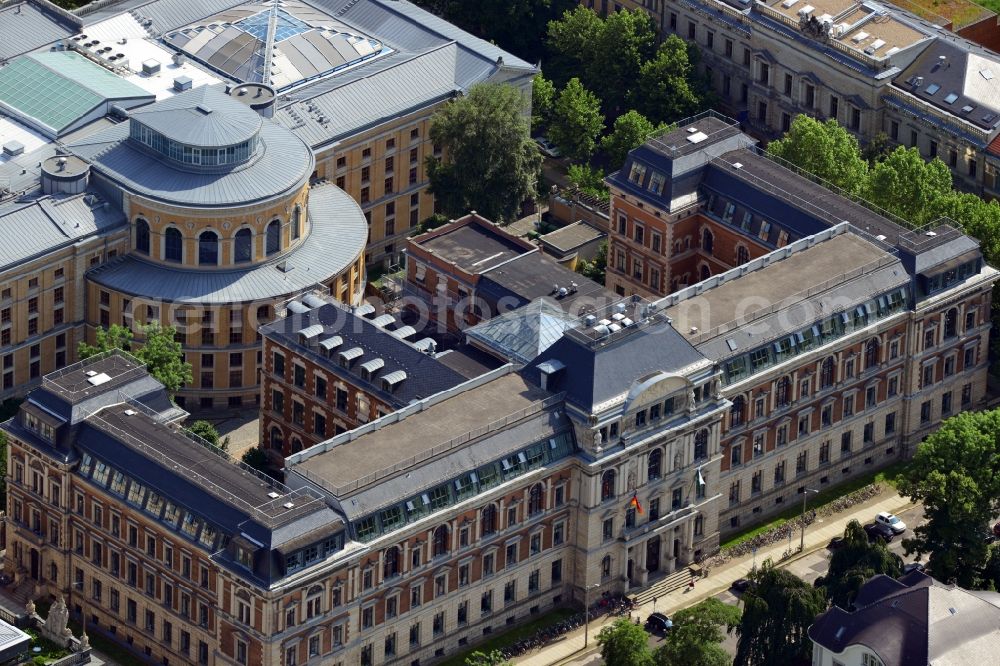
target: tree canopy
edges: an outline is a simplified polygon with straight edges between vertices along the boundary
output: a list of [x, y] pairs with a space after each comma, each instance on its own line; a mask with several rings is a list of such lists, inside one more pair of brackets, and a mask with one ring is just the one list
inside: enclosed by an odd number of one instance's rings
[[653, 658], [648, 646], [648, 635], [643, 627], [634, 624], [627, 618], [620, 618], [610, 625], [603, 627], [599, 633], [597, 639], [605, 666], [653, 666]]
[[441, 204], [446, 215], [457, 217], [472, 209], [495, 221], [510, 221], [516, 218], [522, 202], [535, 196], [541, 157], [536, 146], [530, 137], [528, 121], [522, 115], [525, 102], [517, 88], [503, 84], [480, 84], [472, 87], [467, 95], [444, 106], [433, 115], [430, 133], [432, 140], [443, 149], [443, 158], [429, 156], [427, 160], [431, 191]]
[[866, 186], [869, 166], [867, 161], [862, 158], [858, 140], [833, 119], [821, 122], [808, 115], [800, 114], [795, 117], [788, 131], [782, 139], [771, 142], [767, 148], [768, 152], [790, 162], [798, 167], [831, 183], [853, 194], [860, 194]]
[[874, 575], [883, 574], [896, 578], [902, 574], [902, 559], [891, 551], [881, 539], [871, 543], [861, 524], [853, 519], [846, 527], [844, 533], [844, 545], [832, 554], [827, 574], [819, 579], [818, 585], [823, 586], [831, 603], [850, 611], [861, 586]]
[[595, 150], [597, 139], [604, 127], [604, 117], [600, 110], [600, 102], [595, 95], [585, 88], [579, 79], [573, 77], [559, 94], [555, 102], [549, 129], [549, 136], [564, 154], [573, 160], [584, 161], [588, 160]]
[[641, 65], [636, 86], [632, 93], [633, 106], [641, 111], [646, 117], [655, 122], [672, 122], [697, 112], [704, 106], [704, 101], [698, 91], [695, 70], [687, 43], [675, 35], [669, 35], [660, 45], [653, 57]]
[[808, 584], [787, 570], [775, 568], [769, 559], [764, 565], [749, 577], [755, 584], [743, 594], [744, 608], [740, 624], [737, 628], [738, 644], [734, 666], [784, 666], [808, 658], [811, 652], [811, 643], [806, 632], [817, 615], [827, 607], [823, 592]]
[[657, 666], [730, 666], [733, 660], [720, 644], [725, 638], [723, 631], [731, 631], [739, 624], [741, 616], [739, 608], [725, 603], [715, 598], [711, 597], [689, 608], [679, 611], [673, 615], [673, 627], [667, 634], [663, 644], [653, 652], [654, 661]]
[[623, 165], [629, 152], [641, 145], [655, 132], [665, 130], [665, 125], [657, 126], [640, 113], [634, 110], [630, 110], [617, 118], [614, 122], [612, 132], [602, 139], [601, 146], [608, 158], [612, 169], [618, 169]]
[[543, 126], [547, 125], [551, 116], [556, 94], [554, 85], [551, 81], [545, 78], [540, 71], [533, 79], [532, 96], [532, 114], [531, 127], [533, 131], [538, 129]]
[[162, 327], [156, 322], [140, 328], [144, 341], [139, 350], [132, 350], [133, 335], [131, 329], [115, 324], [106, 329], [100, 327], [95, 334], [95, 346], [81, 341], [78, 346], [78, 357], [82, 360], [103, 352], [116, 348], [130, 353], [147, 367], [148, 372], [165, 386], [170, 393], [174, 393], [192, 381], [191, 365], [185, 361], [181, 345], [175, 338], [176, 333], [173, 327]]
[[938, 201], [952, 194], [952, 174], [946, 165], [938, 159], [925, 161], [916, 147], [906, 148], [900, 145], [871, 169], [864, 194], [869, 201], [919, 226], [934, 220], [938, 215], [935, 209]]
[[511, 666], [512, 662], [505, 658], [499, 650], [494, 650], [488, 653], [480, 651], [475, 651], [465, 658], [465, 662], [466, 666]]
[[907, 553], [929, 554], [928, 572], [942, 582], [955, 582], [962, 587], [975, 588], [981, 586], [981, 572], [990, 555], [990, 549], [984, 539], [984, 532], [1000, 509], [1000, 410], [981, 412], [963, 412], [944, 421], [940, 428], [919, 445], [913, 459], [901, 476], [898, 485], [900, 493], [923, 504], [927, 521], [914, 529], [911, 537], [902, 541]]

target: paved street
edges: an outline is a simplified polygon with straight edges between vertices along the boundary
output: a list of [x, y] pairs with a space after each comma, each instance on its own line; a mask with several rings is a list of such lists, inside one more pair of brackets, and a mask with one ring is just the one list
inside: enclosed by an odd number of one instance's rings
[[[779, 564], [811, 583], [827, 569], [830, 553], [825, 547], [833, 537], [840, 536], [849, 521], [855, 519], [865, 524], [873, 521], [876, 513], [883, 510], [896, 513], [910, 529], [920, 522], [923, 511], [890, 489], [875, 498], [837, 515], [819, 519], [806, 529], [805, 553]], [[683, 589], [665, 595], [656, 601], [656, 610], [670, 615], [714, 595], [727, 603], [737, 603], [737, 598], [728, 590], [734, 580], [745, 577], [754, 564], [754, 557], [748, 556], [713, 569], [709, 578], [698, 582], [694, 590]], [[574, 631], [565, 638], [540, 650], [515, 659], [515, 663], [530, 666], [544, 666], [555, 664], [596, 666], [600, 663], [595, 638], [601, 627], [612, 622], [614, 618], [604, 618], [591, 623], [590, 632], [591, 638], [588, 651], [583, 650], [583, 629]], [[755, 558], [758, 565], [768, 558], [778, 562], [789, 544], [783, 541], [766, 548], [760, 549]], [[652, 602], [642, 605], [636, 612], [643, 620], [654, 610]], [[889, 547], [902, 556], [901, 538], [896, 538]], [[735, 651], [735, 637], [730, 636], [723, 646], [732, 653]], [[650, 645], [655, 647], [661, 640], [652, 636]], [[798, 536], [792, 539], [792, 548], [798, 548]]]

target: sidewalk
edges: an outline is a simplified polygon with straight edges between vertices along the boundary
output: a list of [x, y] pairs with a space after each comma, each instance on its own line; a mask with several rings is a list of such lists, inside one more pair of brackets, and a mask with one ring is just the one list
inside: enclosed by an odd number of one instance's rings
[[[771, 546], [759, 549], [756, 555], [756, 564], [760, 566], [768, 558], [783, 568], [807, 554], [825, 547], [833, 537], [841, 536], [850, 520], [857, 520], [863, 524], [873, 519], [876, 509], [898, 513], [913, 504], [890, 488], [878, 496], [849, 510], [818, 520], [806, 528], [804, 551], [781, 563], [781, 557], [788, 547], [788, 543], [784, 540]], [[711, 569], [709, 577], [698, 581], [694, 590], [681, 589], [659, 597], [656, 601], [656, 610], [671, 615], [728, 589], [734, 580], [745, 578], [753, 565], [754, 557], [750, 555]], [[598, 650], [596, 637], [601, 628], [612, 623], [616, 618], [602, 617], [590, 623], [590, 643], [584, 653], [584, 631], [580, 629], [570, 633], [567, 637], [536, 652], [513, 659], [515, 664], [527, 666], [545, 666], [564, 663], [570, 659], [578, 659]], [[653, 610], [653, 602], [648, 602], [632, 612], [644, 620]], [[792, 540], [792, 549], [798, 549], [799, 537], [796, 533]]]

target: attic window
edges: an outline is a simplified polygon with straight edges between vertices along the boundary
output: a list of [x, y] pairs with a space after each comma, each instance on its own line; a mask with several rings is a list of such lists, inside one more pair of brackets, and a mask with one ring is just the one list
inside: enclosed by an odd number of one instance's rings
[[944, 99], [945, 104], [952, 104], [958, 99], [959, 95], [956, 93], [949, 93]]
[[935, 93], [939, 91], [941, 86], [938, 84], [934, 83], [929, 85], [926, 89], [926, 94], [931, 96], [935, 94]]

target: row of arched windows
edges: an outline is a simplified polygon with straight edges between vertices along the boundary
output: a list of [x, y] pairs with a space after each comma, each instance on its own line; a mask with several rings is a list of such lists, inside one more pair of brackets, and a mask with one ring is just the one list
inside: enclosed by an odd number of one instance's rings
[[[221, 258], [219, 235], [213, 230], [204, 230], [198, 237], [198, 265], [207, 266], [219, 265]], [[180, 230], [174, 227], [168, 227], [163, 233], [163, 260], [178, 263], [183, 262], [183, 237]], [[233, 260], [234, 264], [249, 263], [253, 258], [253, 235], [250, 229], [244, 228], [237, 231], [233, 237]], [[137, 252], [148, 256], [151, 252], [151, 233], [149, 223], [140, 217], [135, 224], [135, 247]], [[280, 220], [272, 220], [265, 229], [265, 255], [270, 256], [281, 251], [282, 247]], [[301, 238], [301, 209], [296, 207], [292, 225], [292, 240]]]

